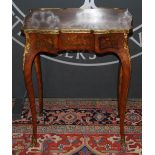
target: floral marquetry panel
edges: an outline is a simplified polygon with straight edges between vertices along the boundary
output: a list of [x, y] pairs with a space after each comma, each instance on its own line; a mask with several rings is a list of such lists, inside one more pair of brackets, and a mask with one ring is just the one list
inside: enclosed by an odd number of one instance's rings
[[106, 50], [110, 48], [110, 49], [114, 49], [119, 50], [121, 48], [123, 48], [123, 42], [128, 40], [124, 40], [125, 38], [124, 39], [124, 34], [122, 33], [108, 33], [106, 34], [95, 34], [95, 49], [96, 53], [102, 53], [102, 51]]
[[31, 41], [30, 43], [33, 48], [33, 50], [41, 52], [47, 51], [46, 52], [56, 53], [56, 52], [58, 49], [58, 35], [56, 34], [43, 34], [43, 35], [39, 33], [28, 33], [30, 34], [26, 34], [30, 37], [28, 38], [32, 40]]
[[94, 35], [90, 33], [80, 33], [82, 34], [76, 33], [78, 34], [74, 33], [62, 33], [60, 36], [59, 44], [59, 48], [61, 49], [68, 50], [94, 50]]

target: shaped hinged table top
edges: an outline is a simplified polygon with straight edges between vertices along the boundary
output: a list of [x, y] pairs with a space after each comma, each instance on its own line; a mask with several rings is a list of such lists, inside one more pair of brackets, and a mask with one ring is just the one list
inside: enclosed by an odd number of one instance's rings
[[26, 17], [24, 21], [23, 28], [21, 28], [25, 31], [32, 31], [41, 30], [54, 31], [69, 30], [73, 32], [74, 31], [92, 31], [105, 30], [103, 31], [112, 30], [130, 30], [131, 28], [132, 17], [128, 10], [129, 9], [109, 8], [103, 8], [91, 9], [71, 8], [64, 9], [56, 8], [40, 8], [38, 9], [30, 10], [29, 14]]

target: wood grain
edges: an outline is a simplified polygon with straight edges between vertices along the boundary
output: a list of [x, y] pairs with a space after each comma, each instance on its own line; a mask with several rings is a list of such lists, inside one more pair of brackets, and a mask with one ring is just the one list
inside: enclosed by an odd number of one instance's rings
[[120, 130], [121, 138], [125, 140], [124, 127], [125, 112], [126, 106], [130, 79], [131, 69], [130, 58], [127, 39], [128, 35], [129, 34], [119, 33], [96, 34], [88, 33], [68, 33], [52, 34], [30, 33], [26, 32], [26, 42], [23, 62], [24, 66], [24, 70], [25, 84], [27, 89], [30, 106], [32, 115], [33, 135], [33, 140], [36, 146], [37, 132], [37, 116], [35, 104], [35, 99], [32, 81], [32, 74], [31, 69], [34, 61], [35, 67], [38, 83], [39, 95], [40, 113], [42, 113], [43, 105], [43, 89], [41, 73], [40, 58], [40, 53], [56, 54], [62, 50], [72, 50], [77, 51], [75, 50], [89, 51], [100, 54], [105, 53], [111, 54], [115, 54], [119, 58], [120, 62], [120, 73], [118, 85], [119, 85], [118, 106], [120, 117]]

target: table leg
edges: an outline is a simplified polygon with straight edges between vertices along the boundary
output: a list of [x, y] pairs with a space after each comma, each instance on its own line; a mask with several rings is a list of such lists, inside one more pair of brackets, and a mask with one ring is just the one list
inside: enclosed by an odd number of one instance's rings
[[125, 117], [126, 106], [128, 93], [128, 89], [130, 80], [131, 68], [130, 60], [129, 49], [127, 48], [125, 48], [121, 51], [120, 52], [119, 56], [121, 63], [120, 72], [119, 87], [119, 91], [118, 104], [119, 108], [120, 122], [120, 128], [121, 140], [124, 141], [125, 141], [124, 125]]
[[41, 68], [40, 59], [40, 55], [38, 54], [35, 58], [34, 62], [35, 64], [35, 69], [37, 77], [38, 87], [39, 91], [38, 89], [39, 93], [39, 114], [42, 115], [43, 109], [43, 90], [42, 79]]
[[32, 66], [35, 56], [34, 54], [29, 54], [28, 52], [30, 51], [25, 51], [24, 55], [23, 64], [24, 66], [23, 67], [25, 82], [26, 87], [28, 95], [31, 111], [32, 116], [33, 132], [32, 141], [32, 145], [36, 145], [37, 141], [37, 118], [36, 111], [35, 102], [35, 98], [33, 86], [32, 79]]
[[120, 118], [120, 101], [119, 103], [120, 100], [120, 95], [121, 97], [120, 93], [121, 95], [121, 91], [122, 77], [122, 65], [120, 65], [119, 70], [118, 84], [118, 114]]

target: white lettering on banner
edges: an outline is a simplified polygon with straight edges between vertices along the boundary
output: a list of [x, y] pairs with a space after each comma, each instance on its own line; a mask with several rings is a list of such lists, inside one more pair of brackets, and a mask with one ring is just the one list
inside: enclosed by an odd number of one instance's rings
[[93, 57], [89, 56], [89, 59], [92, 60], [96, 59], [96, 55], [91, 56]]
[[139, 40], [139, 41], [134, 38], [135, 37], [130, 37], [131, 40], [140, 47], [142, 47], [142, 32], [138, 33], [139, 38], [138, 36]]
[[76, 59], [80, 59], [80, 55], [81, 57], [81, 58], [85, 60], [86, 59], [83, 54], [84, 53], [77, 53], [76, 58]]
[[[22, 39], [20, 35], [21, 33], [20, 29], [22, 25], [23, 21], [23, 15], [26, 16], [22, 13], [21, 15], [21, 12], [15, 4], [16, 3], [12, 2], [13, 6], [13, 9], [16, 11], [12, 11], [12, 18], [14, 22], [12, 25], [12, 29], [13, 33], [12, 32], [13, 36], [12, 37], [13, 41], [14, 41], [19, 45], [23, 47], [24, 47], [24, 44], [22, 43]], [[19, 17], [20, 16], [22, 17]]]
[[16, 20], [12, 26], [12, 29], [14, 29], [19, 23], [23, 23], [22, 19], [21, 19], [17, 16], [16, 16], [14, 12], [12, 12], [13, 18], [14, 16]]
[[[84, 55], [84, 53], [77, 52], [76, 55], [74, 52], [74, 54], [71, 52], [65, 52], [65, 54], [63, 55], [64, 54], [59, 54], [59, 56], [64, 56], [66, 58], [68, 58], [73, 59], [73, 58], [78, 60], [79, 59], [86, 60], [87, 59], [92, 60], [96, 59], [96, 55], [94, 54], [89, 55], [91, 56]], [[73, 54], [73, 55], [72, 56], [72, 54]]]
[[[114, 61], [105, 62], [101, 62], [97, 63], [92, 61], [98, 58], [97, 57], [95, 54], [89, 55], [88, 55], [84, 53], [79, 53], [81, 52], [74, 54], [66, 52], [65, 54], [59, 54], [59, 56], [57, 57], [50, 57], [45, 55], [41, 55], [42, 57], [55, 62], [71, 65], [78, 66], [102, 66], [115, 64], [120, 62], [118, 60]], [[13, 34], [12, 39], [19, 45], [23, 47], [24, 47], [21, 36], [20, 37], [21, 32], [20, 31], [25, 15], [17, 5], [13, 2], [12, 3], [14, 11], [12, 11], [12, 14], [15, 21], [12, 26]], [[134, 54], [133, 55], [131, 51], [131, 59], [133, 59], [142, 55], [141, 49], [142, 45], [142, 34], [141, 30], [142, 26], [141, 24], [139, 25], [133, 29], [134, 34], [133, 35], [133, 36], [128, 39], [134, 43], [134, 44], [140, 48], [140, 51]], [[97, 8], [95, 4], [94, 0], [85, 0], [81, 8]], [[83, 61], [83, 62], [70, 62], [66, 59], [79, 60]], [[91, 61], [87, 63], [86, 62], [86, 60], [89, 61], [87, 60]], [[136, 36], [137, 34], [138, 36], [138, 37]], [[60, 57], [61, 59], [61, 60], [59, 59]], [[16, 27], [16, 32], [15, 30]]]
[[[69, 58], [73, 58], [73, 56], [68, 55], [71, 53], [66, 52], [65, 55], [65, 57]], [[61, 54], [61, 56], [62, 56], [62, 55]]]

